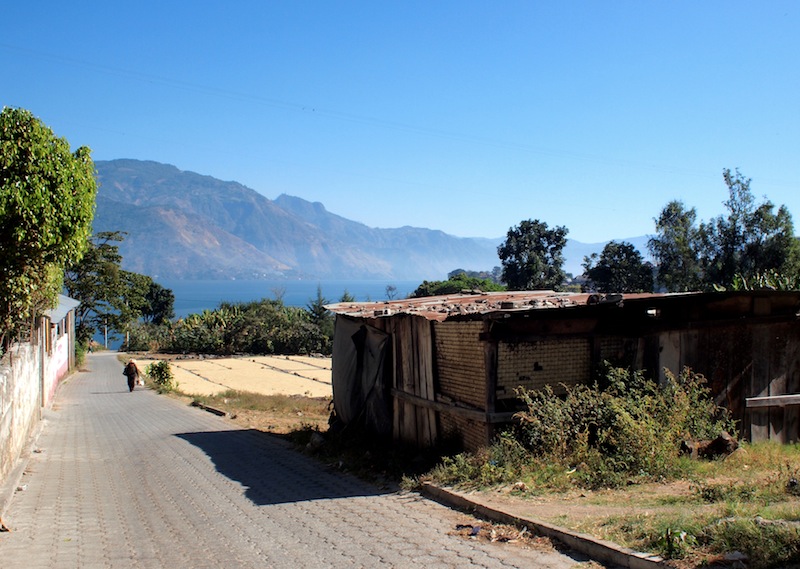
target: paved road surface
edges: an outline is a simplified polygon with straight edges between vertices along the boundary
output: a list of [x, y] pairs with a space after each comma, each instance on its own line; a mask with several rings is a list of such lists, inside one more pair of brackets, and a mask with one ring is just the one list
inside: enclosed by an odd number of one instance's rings
[[3, 569], [74, 568], [315, 568], [398, 567], [409, 568], [526, 567], [566, 569], [578, 566], [576, 559], [559, 553], [528, 550], [513, 545], [485, 544], [449, 534], [462, 515], [411, 493], [389, 493], [342, 474], [329, 471], [311, 459], [258, 432], [239, 429], [220, 418], [141, 388], [130, 394], [114, 354], [94, 354], [87, 362], [91, 371], [77, 374], [61, 387], [52, 409], [46, 413], [44, 427], [21, 483], [25, 488], [14, 495], [3, 520], [13, 531], [0, 534], [0, 565]]

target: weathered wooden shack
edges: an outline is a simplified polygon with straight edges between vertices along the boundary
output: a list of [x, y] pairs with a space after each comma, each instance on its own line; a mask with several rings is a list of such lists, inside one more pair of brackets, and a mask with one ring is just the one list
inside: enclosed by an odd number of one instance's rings
[[445, 437], [457, 436], [468, 450], [488, 444], [501, 425], [509, 423], [520, 406], [514, 389], [552, 387], [592, 382], [602, 362], [644, 370], [654, 378], [664, 379], [664, 368], [678, 373], [685, 365], [706, 376], [717, 403], [728, 408], [741, 425], [741, 437], [754, 441], [771, 439], [786, 442], [798, 441], [800, 393], [800, 292], [769, 291], [710, 293], [597, 295], [537, 291], [500, 293], [474, 293], [383, 302], [332, 304], [328, 308], [336, 314], [332, 375], [335, 412], [344, 423], [358, 422], [375, 432], [418, 447], [431, 446]]

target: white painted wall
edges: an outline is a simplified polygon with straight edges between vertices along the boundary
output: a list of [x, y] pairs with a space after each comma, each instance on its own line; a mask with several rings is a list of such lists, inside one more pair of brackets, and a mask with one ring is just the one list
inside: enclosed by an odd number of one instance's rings
[[4, 482], [6, 477], [13, 467], [40, 416], [41, 402], [40, 350], [38, 346], [26, 343], [13, 345], [3, 359], [0, 369], [0, 486]]

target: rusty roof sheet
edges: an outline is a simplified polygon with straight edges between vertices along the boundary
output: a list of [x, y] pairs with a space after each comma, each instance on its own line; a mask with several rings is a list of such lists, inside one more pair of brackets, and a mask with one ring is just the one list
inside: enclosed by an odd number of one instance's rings
[[333, 313], [362, 318], [377, 318], [390, 316], [396, 314], [405, 314], [421, 316], [429, 320], [444, 321], [453, 317], [478, 316], [496, 312], [526, 311], [534, 309], [551, 309], [583, 306], [605, 302], [619, 302], [625, 299], [657, 297], [667, 296], [663, 294], [615, 294], [604, 295], [593, 293], [573, 293], [542, 290], [536, 291], [495, 292], [465, 291], [459, 294], [370, 302], [349, 302], [333, 304], [325, 306]]

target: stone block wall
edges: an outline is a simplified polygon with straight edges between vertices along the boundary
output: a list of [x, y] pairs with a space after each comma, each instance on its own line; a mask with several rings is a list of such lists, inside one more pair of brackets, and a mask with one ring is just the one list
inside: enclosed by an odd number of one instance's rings
[[40, 417], [41, 403], [40, 351], [38, 346], [26, 343], [13, 345], [4, 356], [0, 365], [0, 486], [4, 483]]

